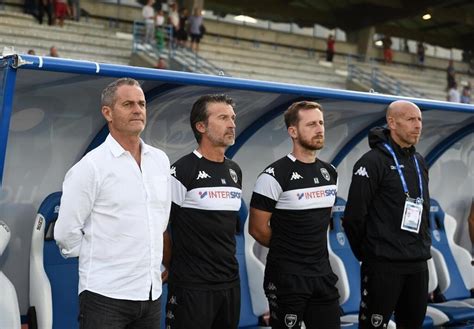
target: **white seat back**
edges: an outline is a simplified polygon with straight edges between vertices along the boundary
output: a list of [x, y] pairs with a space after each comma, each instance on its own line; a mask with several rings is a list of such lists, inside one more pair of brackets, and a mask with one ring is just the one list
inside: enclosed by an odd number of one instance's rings
[[268, 301], [265, 295], [263, 287], [265, 267], [258, 257], [254, 254], [254, 245], [256, 244], [256, 240], [249, 234], [249, 220], [247, 219], [244, 226], [245, 254], [245, 260], [247, 269], [248, 281], [253, 313], [258, 316], [263, 315], [264, 313], [269, 311]]
[[[21, 329], [21, 321], [18, 300], [15, 288], [11, 282], [0, 269], [0, 328]], [[7, 246], [11, 236], [10, 230], [6, 224], [0, 220], [0, 257], [2, 256]]]
[[51, 288], [50, 282], [44, 268], [43, 258], [45, 229], [45, 219], [40, 213], [36, 217], [33, 229], [30, 256], [30, 290], [29, 297], [31, 306], [35, 307], [38, 327], [38, 329], [51, 329], [53, 324], [53, 312]]
[[444, 223], [447, 237], [450, 248], [462, 277], [465, 284], [468, 289], [474, 289], [474, 266], [471, 265], [472, 258], [470, 253], [467, 250], [455, 243], [454, 239], [454, 235], [456, 231], [457, 223], [456, 219], [449, 214], [445, 213], [445, 219]]

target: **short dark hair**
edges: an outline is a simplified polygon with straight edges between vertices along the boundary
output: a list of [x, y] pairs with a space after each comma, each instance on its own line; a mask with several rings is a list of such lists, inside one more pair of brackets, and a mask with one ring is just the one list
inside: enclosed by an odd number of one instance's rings
[[288, 127], [297, 125], [299, 121], [299, 111], [302, 110], [308, 110], [317, 109], [323, 112], [323, 108], [322, 107], [319, 103], [311, 101], [301, 101], [291, 104], [288, 108], [284, 114], [284, 118], [287, 129]]
[[119, 87], [123, 85], [136, 86], [141, 88], [141, 87], [138, 81], [134, 79], [125, 77], [126, 78], [121, 78], [116, 80], [112, 82], [104, 88], [101, 94], [101, 107], [104, 106], [112, 107], [115, 105], [116, 99], [116, 92]]
[[208, 117], [208, 113], [207, 109], [209, 103], [224, 103], [229, 105], [235, 108], [235, 104], [232, 99], [228, 95], [222, 94], [210, 94], [201, 96], [193, 105], [190, 116], [190, 124], [197, 142], [200, 143], [202, 137], [200, 132], [196, 129], [196, 123], [200, 122], [204, 122], [207, 124]]

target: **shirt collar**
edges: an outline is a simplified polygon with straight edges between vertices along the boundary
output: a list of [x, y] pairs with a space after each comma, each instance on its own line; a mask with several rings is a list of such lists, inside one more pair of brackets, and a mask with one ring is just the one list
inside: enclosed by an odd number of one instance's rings
[[[114, 156], [117, 157], [121, 156], [123, 153], [127, 152], [112, 136], [110, 132], [106, 139], [105, 144], [106, 142], [108, 146]], [[142, 154], [146, 154], [150, 151], [150, 147], [147, 144], [146, 145], [140, 137], [141, 152]]]

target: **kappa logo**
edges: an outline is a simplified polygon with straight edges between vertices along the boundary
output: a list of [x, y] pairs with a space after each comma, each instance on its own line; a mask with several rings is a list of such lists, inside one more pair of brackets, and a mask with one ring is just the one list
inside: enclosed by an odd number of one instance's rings
[[374, 327], [378, 327], [382, 324], [383, 320], [383, 316], [379, 314], [372, 314], [371, 319], [371, 323]]
[[296, 180], [301, 179], [304, 177], [302, 176], [298, 173], [297, 172], [293, 172], [291, 177], [290, 180]]
[[328, 181], [330, 181], [330, 175], [327, 170], [328, 169], [322, 168], [321, 167], [320, 171], [324, 178]]
[[174, 296], [171, 296], [168, 302], [168, 304], [173, 305], [177, 305], [176, 296], [172, 295]]
[[314, 179], [314, 183], [317, 184], [319, 184], [319, 179], [315, 177]]
[[292, 328], [296, 325], [297, 321], [297, 315], [295, 314], [286, 314], [284, 319], [286, 327], [288, 328]]
[[368, 174], [365, 167], [361, 166], [354, 174], [354, 175], [358, 175], [364, 177], [369, 178]]
[[170, 169], [170, 174], [175, 177], [176, 177], [176, 167], [174, 166], [173, 165]]
[[267, 290], [274, 291], [278, 290], [277, 289], [275, 285], [273, 284], [275, 283], [269, 282], [267, 286]]
[[267, 168], [264, 172], [272, 175], [275, 176], [274, 169], [273, 167], [268, 167], [270, 168]]
[[199, 171], [198, 175], [196, 179], [196, 180], [208, 178], [211, 178], [210, 174], [209, 176], [205, 171]]

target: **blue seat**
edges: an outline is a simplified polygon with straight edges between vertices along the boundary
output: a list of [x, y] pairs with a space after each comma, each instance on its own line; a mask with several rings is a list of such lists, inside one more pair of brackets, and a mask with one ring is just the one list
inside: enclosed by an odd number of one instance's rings
[[78, 328], [78, 258], [63, 259], [53, 237], [54, 227], [58, 214], [62, 192], [56, 192], [49, 195], [41, 204], [36, 218], [32, 236], [32, 244], [30, 256], [30, 305], [35, 307], [39, 329], [61, 329], [66, 328], [71, 329]]
[[343, 315], [341, 318], [341, 327], [348, 328], [358, 328], [358, 317], [360, 298], [360, 266], [359, 262], [355, 257], [352, 251], [345, 233], [343, 229], [341, 220], [344, 214], [346, 201], [338, 196], [336, 202], [333, 208], [331, 221], [329, 226], [328, 237], [328, 248], [330, 256], [331, 265], [334, 272], [339, 276], [338, 287], [340, 295], [340, 304]]
[[[338, 197], [334, 206], [328, 235], [328, 240], [331, 265], [339, 278], [338, 287], [341, 297], [340, 301], [343, 314], [341, 318], [342, 323], [341, 327], [348, 328], [358, 328], [358, 316], [360, 300], [360, 264], [353, 253], [348, 240], [341, 223], [345, 208], [346, 203], [344, 199]], [[440, 325], [446, 322], [446, 317], [439, 312], [428, 307], [427, 314], [424, 319], [423, 328], [431, 328], [435, 325]], [[388, 328], [395, 328], [395, 323], [391, 320], [388, 325]]]
[[466, 286], [461, 272], [452, 251], [452, 247], [448, 237], [445, 225], [445, 214], [438, 202], [435, 200], [431, 199], [430, 215], [429, 216], [433, 250], [432, 254], [435, 261], [437, 275], [441, 292], [444, 297], [447, 301], [442, 303], [433, 303], [432, 306], [440, 310], [448, 316], [450, 320], [449, 324], [453, 324], [470, 320], [474, 320], [474, 307], [472, 303], [470, 290]]

